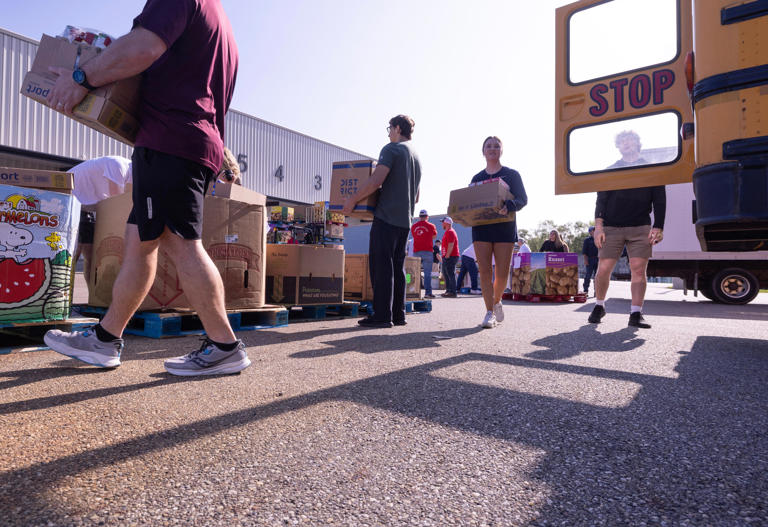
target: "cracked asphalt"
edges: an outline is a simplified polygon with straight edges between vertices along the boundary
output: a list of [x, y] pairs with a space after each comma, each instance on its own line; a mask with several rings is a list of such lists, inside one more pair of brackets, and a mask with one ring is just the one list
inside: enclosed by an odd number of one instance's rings
[[494, 526], [607, 525], [729, 526], [768, 525], [768, 293], [746, 306], [723, 306], [651, 283], [644, 310], [652, 330], [627, 328], [629, 284], [613, 282], [605, 320], [598, 326], [586, 322], [592, 304], [505, 303], [506, 320], [496, 329], [480, 330], [483, 308], [480, 297], [434, 300], [432, 313], [407, 315], [408, 326], [385, 329], [358, 329], [355, 318], [330, 319], [242, 333], [253, 365], [239, 375], [205, 378], [174, 378], [163, 371], [162, 360], [197, 348], [197, 337], [158, 340], [128, 336], [122, 367], [104, 372], [46, 350], [0, 355], [0, 520], [1, 526], [182, 525]]

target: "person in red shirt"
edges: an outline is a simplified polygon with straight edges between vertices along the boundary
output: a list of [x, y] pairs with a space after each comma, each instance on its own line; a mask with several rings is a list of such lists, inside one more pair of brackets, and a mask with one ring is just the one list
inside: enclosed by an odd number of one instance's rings
[[456, 232], [452, 227], [453, 221], [448, 215], [442, 219], [442, 225], [445, 231], [441, 243], [441, 249], [443, 272], [446, 284], [446, 292], [441, 295], [444, 297], [453, 298], [457, 297], [457, 284], [455, 270], [460, 254], [458, 246], [458, 238]]
[[411, 231], [413, 238], [413, 252], [414, 256], [421, 258], [424, 277], [425, 298], [435, 298], [432, 291], [431, 277], [433, 261], [433, 252], [434, 240], [438, 233], [435, 225], [429, 222], [429, 217], [426, 210], [421, 210], [419, 216], [419, 221], [415, 223], [411, 226]]

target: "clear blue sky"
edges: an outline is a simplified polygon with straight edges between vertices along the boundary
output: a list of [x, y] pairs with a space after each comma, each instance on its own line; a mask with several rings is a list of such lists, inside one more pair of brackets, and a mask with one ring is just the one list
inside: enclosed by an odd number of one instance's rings
[[[570, 0], [418, 0], [379, 2], [368, 0], [222, 0], [237, 37], [241, 61], [233, 108], [291, 129], [375, 157], [387, 140], [386, 129], [389, 118], [401, 112], [411, 115], [417, 123], [413, 139], [422, 160], [423, 175], [420, 207], [426, 208], [433, 214], [445, 213], [450, 189], [466, 186], [473, 175], [485, 167], [480, 147], [485, 136], [498, 135], [504, 142], [503, 164], [521, 172], [529, 197], [529, 206], [518, 215], [519, 226], [530, 229], [546, 218], [561, 222], [592, 219], [595, 195], [554, 196], [554, 9]], [[43, 33], [58, 34], [69, 24], [98, 29], [118, 37], [130, 30], [132, 18], [142, 10], [144, 0], [76, 0], [71, 2], [39, 0], [33, 4], [4, 2], [0, 26], [38, 40]]]

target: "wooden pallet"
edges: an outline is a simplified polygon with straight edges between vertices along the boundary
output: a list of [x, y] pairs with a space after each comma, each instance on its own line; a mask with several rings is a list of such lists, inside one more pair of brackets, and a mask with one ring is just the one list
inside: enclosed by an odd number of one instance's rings
[[504, 293], [502, 297], [505, 300], [535, 302], [546, 302], [561, 303], [566, 302], [585, 303], [587, 300], [587, 295], [584, 293], [579, 293], [575, 295], [552, 295], [530, 294], [526, 295], [515, 293]]
[[[406, 300], [405, 305], [406, 313], [428, 312], [432, 312], [432, 301], [428, 299], [424, 300]], [[373, 315], [373, 305], [371, 301], [360, 302], [360, 309], [369, 315]]]
[[284, 306], [289, 310], [289, 321], [299, 321], [320, 320], [332, 317], [355, 317], [359, 316], [359, 309], [360, 303], [355, 301], [344, 301], [343, 303], [337, 304], [311, 305], [288, 305]]
[[[201, 322], [195, 311], [172, 310], [160, 312], [152, 311], [136, 312], [126, 328], [125, 333], [152, 338], [164, 338], [203, 334], [204, 330]], [[260, 308], [237, 310], [227, 310], [227, 316], [234, 332], [271, 328], [288, 325], [288, 311], [282, 306], [267, 305]], [[107, 309], [100, 307], [79, 305], [77, 309], [80, 313], [95, 317], [102, 318]]]
[[66, 331], [75, 331], [84, 329], [97, 323], [97, 318], [75, 317], [63, 320], [22, 323], [10, 323], [0, 325], [0, 333], [3, 344], [0, 348], [0, 354], [7, 354], [12, 352], [45, 350], [49, 348], [43, 344], [43, 336], [48, 330], [55, 329]]

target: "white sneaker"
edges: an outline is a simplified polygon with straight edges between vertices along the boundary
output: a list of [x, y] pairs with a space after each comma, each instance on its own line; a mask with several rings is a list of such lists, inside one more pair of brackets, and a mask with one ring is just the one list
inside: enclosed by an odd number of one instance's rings
[[494, 328], [497, 324], [497, 320], [495, 315], [493, 311], [488, 311], [481, 325], [482, 328]]
[[478, 289], [471, 289], [470, 292], [471, 295], [481, 295], [482, 293], [482, 291]]
[[503, 305], [502, 307], [501, 301], [493, 306], [493, 312], [495, 316], [497, 323], [499, 323], [503, 322], [504, 318]]

